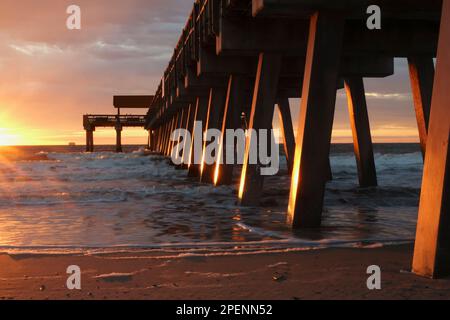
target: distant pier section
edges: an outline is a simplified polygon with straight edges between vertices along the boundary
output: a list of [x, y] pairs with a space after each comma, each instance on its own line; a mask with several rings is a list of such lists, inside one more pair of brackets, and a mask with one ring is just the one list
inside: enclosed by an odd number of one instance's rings
[[122, 139], [121, 134], [124, 127], [140, 127], [145, 128], [147, 116], [145, 115], [128, 115], [130, 114], [122, 115], [121, 113], [121, 109], [144, 109], [148, 110], [152, 102], [154, 97], [146, 95], [148, 96], [114, 96], [113, 101], [114, 108], [117, 108], [117, 113], [109, 115], [103, 114], [88, 114], [83, 116], [83, 125], [86, 132], [86, 152], [94, 152], [94, 133], [97, 127], [108, 127], [115, 128], [116, 132], [116, 152], [122, 152]]

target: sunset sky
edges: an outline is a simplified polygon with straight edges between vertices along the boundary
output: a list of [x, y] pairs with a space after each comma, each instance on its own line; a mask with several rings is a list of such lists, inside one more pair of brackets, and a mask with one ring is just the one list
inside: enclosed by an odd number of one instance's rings
[[[86, 113], [113, 113], [112, 96], [116, 94], [153, 94], [174, 48], [192, 6], [192, 0], [79, 0], [75, 1], [57, 0], [0, 0], [0, 145], [21, 145], [66, 144], [72, 141], [82, 145], [85, 140], [81, 116]], [[396, 76], [384, 79], [365, 80], [373, 136], [375, 141], [418, 141], [417, 131], [411, 98], [406, 62], [399, 59], [396, 63]], [[347, 142], [351, 140], [345, 94], [342, 89], [338, 94], [334, 141]], [[66, 8], [72, 4], [80, 5], [82, 12], [82, 30], [69, 31], [66, 27]], [[145, 130], [124, 130], [124, 143], [145, 143], [146, 135]], [[95, 137], [96, 144], [114, 142], [114, 130], [97, 130]], [[298, 115], [299, 100], [290, 100], [294, 118]]]

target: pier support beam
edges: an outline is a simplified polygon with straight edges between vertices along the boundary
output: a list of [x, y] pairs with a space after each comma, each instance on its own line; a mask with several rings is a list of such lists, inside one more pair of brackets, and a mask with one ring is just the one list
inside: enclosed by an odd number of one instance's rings
[[[179, 111], [179, 116], [178, 120], [177, 125], [174, 129], [174, 130], [183, 129], [186, 121], [187, 113], [188, 109], [184, 108]], [[178, 134], [174, 136], [175, 140], [176, 141], [172, 141], [172, 144], [169, 157], [170, 156], [171, 157], [176, 150], [175, 151], [175, 147], [179, 144], [180, 140], [180, 132], [178, 132]], [[179, 152], [178, 154], [175, 154], [175, 158], [178, 159], [180, 156]]]
[[231, 141], [227, 141], [226, 130], [231, 129], [236, 130], [241, 128], [241, 121], [242, 111], [245, 105], [249, 101], [250, 81], [247, 77], [240, 75], [230, 75], [228, 83], [227, 94], [221, 130], [221, 136], [219, 154], [218, 158], [224, 160], [216, 163], [214, 178], [214, 185], [228, 185], [232, 183], [233, 179], [234, 164], [227, 163], [226, 158], [232, 156], [227, 154], [227, 146], [233, 146], [234, 154], [234, 163], [237, 163], [236, 154], [236, 147], [237, 145], [235, 140]]
[[[205, 124], [208, 110], [208, 106], [209, 98], [202, 96], [196, 99], [194, 122], [198, 122], [203, 125], [200, 127], [194, 125], [192, 131], [192, 140], [190, 153], [189, 157], [188, 174], [189, 177], [200, 177], [200, 172], [201, 162], [203, 143], [203, 128]], [[200, 140], [195, 138], [196, 136], [200, 136]], [[202, 131], [199, 135], [198, 130]]]
[[[206, 132], [210, 129], [214, 129], [221, 130], [221, 122], [223, 115], [225, 105], [226, 97], [226, 87], [215, 87], [210, 89], [210, 93], [206, 123], [204, 130]], [[204, 183], [214, 183], [214, 172], [216, 163], [210, 164], [206, 163], [205, 159], [207, 146], [213, 142], [204, 141], [203, 146], [203, 150], [202, 162], [200, 172], [200, 181]], [[213, 156], [217, 159], [218, 154], [217, 153]]]
[[413, 272], [420, 275], [437, 278], [450, 275], [450, 150], [449, 146], [450, 132], [450, 118], [449, 114], [450, 98], [449, 92], [450, 74], [450, 0], [444, 0], [438, 49], [437, 62], [432, 101], [423, 179], [419, 209], [419, 213], [413, 263]]
[[158, 151], [161, 155], [163, 151], [164, 140], [165, 134], [165, 130], [166, 124], [162, 124], [158, 129], [159, 130], [158, 147]]
[[169, 155], [170, 139], [170, 135], [174, 126], [175, 118], [175, 116], [172, 116], [168, 122], [166, 127], [165, 140], [164, 145], [164, 149], [163, 151], [165, 156], [167, 156]]
[[155, 130], [156, 134], [155, 151], [159, 153], [160, 151], [161, 135], [161, 126], [160, 126]]
[[[282, 61], [282, 57], [280, 54], [266, 53], [261, 53], [259, 56], [257, 71], [254, 88], [252, 105], [249, 123], [249, 130], [254, 129], [257, 133], [261, 129], [271, 130], [277, 93]], [[263, 188], [264, 177], [260, 173], [261, 168], [259, 164], [250, 164], [250, 150], [259, 150], [259, 146], [254, 147], [253, 144], [267, 143], [267, 141], [254, 141], [253, 135], [248, 135], [246, 142], [246, 147], [240, 182], [239, 193], [239, 198], [241, 205], [248, 206], [258, 205]]]
[[[190, 105], [189, 103], [186, 119], [185, 125], [185, 129], [191, 134], [192, 134], [194, 121], [195, 111], [195, 105], [191, 103]], [[183, 162], [181, 166], [182, 168], [186, 169], [187, 165], [186, 161], [187, 159], [188, 161], [189, 157], [190, 150], [186, 150], [188, 145], [187, 140], [183, 140], [183, 151], [181, 157], [182, 155]]]
[[166, 125], [164, 122], [159, 128], [159, 135], [158, 148], [158, 152], [161, 154], [163, 154], [164, 146], [164, 139], [166, 131]]
[[121, 137], [122, 129], [123, 129], [121, 124], [117, 124], [115, 127], [116, 133], [116, 152], [119, 153], [123, 152], [122, 145]]
[[156, 129], [157, 133], [157, 137], [156, 150], [158, 153], [161, 153], [161, 148], [163, 132], [163, 125], [161, 125]]
[[361, 77], [345, 78], [345, 86], [348, 102], [348, 107], [353, 137], [354, 150], [357, 164], [360, 187], [370, 187], [377, 186], [377, 178], [370, 127], [367, 108], [363, 79]]
[[168, 142], [168, 138], [167, 140], [169, 130], [172, 123], [172, 118], [165, 120], [163, 135], [162, 147], [161, 154], [166, 157], [166, 153], [168, 146], [167, 147]]
[[90, 131], [86, 130], [86, 150], [84, 151], [89, 152], [90, 152], [90, 143], [89, 132]]
[[426, 144], [428, 132], [428, 128], [431, 104], [434, 76], [435, 72], [434, 68], [433, 57], [429, 56], [416, 56], [408, 58], [409, 70], [415, 110], [419, 133], [421, 148], [423, 157], [425, 157]]
[[165, 131], [166, 124], [162, 124], [159, 128], [158, 130], [159, 130], [158, 152], [161, 154], [163, 153], [163, 147], [164, 143]]
[[289, 99], [287, 98], [280, 98], [278, 101], [278, 107], [279, 111], [281, 128], [284, 141], [284, 149], [287, 160], [288, 168], [289, 173], [292, 173], [293, 163], [294, 163], [295, 145], [295, 138], [290, 108]]
[[93, 131], [94, 133], [95, 129], [89, 129], [87, 130], [86, 131], [86, 152], [93, 152], [94, 150], [94, 144]]
[[321, 225], [326, 173], [324, 168], [328, 166], [332, 128], [335, 108], [336, 94], [342, 47], [344, 26], [344, 19], [338, 15], [318, 12], [311, 17], [300, 112], [300, 119], [298, 124], [297, 139], [288, 210], [288, 222], [294, 227], [317, 227]]
[[173, 116], [170, 127], [169, 128], [167, 134], [167, 143], [166, 154], [165, 154], [168, 158], [171, 154], [173, 145], [173, 141], [171, 140], [171, 136], [173, 132], [177, 127], [179, 124], [180, 120], [180, 112], [177, 113], [177, 114]]

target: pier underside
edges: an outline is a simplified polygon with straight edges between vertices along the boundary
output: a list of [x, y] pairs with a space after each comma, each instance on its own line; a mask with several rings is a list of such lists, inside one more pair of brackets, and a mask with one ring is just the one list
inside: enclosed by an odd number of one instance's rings
[[[394, 74], [394, 57], [408, 58], [411, 85], [420, 138], [425, 164], [413, 269], [418, 274], [437, 277], [450, 273], [450, 240], [449, 148], [450, 124], [448, 91], [450, 82], [450, 0], [351, 1], [307, 0], [198, 0], [195, 4], [150, 106], [144, 125], [150, 133], [150, 146], [152, 150], [170, 156], [175, 143], [169, 138], [173, 130], [182, 127], [192, 131], [213, 128], [222, 131], [221, 155], [227, 142], [223, 133], [228, 129], [271, 129], [275, 106], [279, 107], [285, 149], [289, 170], [292, 174], [287, 221], [293, 228], [317, 227], [321, 225], [325, 184], [330, 178], [329, 155], [337, 89], [346, 89], [360, 187], [374, 187], [378, 184], [373, 152], [369, 118], [364, 86], [364, 78], [384, 78]], [[241, 205], [258, 206], [265, 183], [258, 164], [252, 164], [248, 160], [252, 144], [260, 143], [247, 136], [238, 194]], [[200, 148], [203, 154], [209, 142], [199, 141], [196, 149], [193, 142], [188, 154], [189, 163], [185, 166], [189, 175], [205, 183], [228, 184], [235, 165], [218, 163], [213, 164], [197, 163], [195, 150]], [[382, 9], [382, 26], [380, 30], [369, 30], [366, 25], [368, 5], [379, 5]], [[300, 115], [295, 137], [290, 113], [289, 98], [301, 98]], [[203, 127], [194, 127], [195, 121], [202, 121]], [[435, 72], [433, 60], [436, 56], [438, 61]], [[92, 141], [92, 129], [86, 140]]]

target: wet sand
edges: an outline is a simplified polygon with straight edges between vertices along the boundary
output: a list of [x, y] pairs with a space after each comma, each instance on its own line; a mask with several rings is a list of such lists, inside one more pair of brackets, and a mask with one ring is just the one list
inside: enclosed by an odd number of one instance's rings
[[[412, 245], [403, 245], [374, 249], [330, 249], [301, 252], [279, 253], [233, 256], [222, 256], [172, 257], [159, 253], [144, 253], [132, 255], [126, 253], [88, 256], [62, 255], [0, 255], [0, 299], [93, 299], [97, 300], [110, 299], [450, 299], [450, 279], [438, 280], [424, 279], [408, 273], [411, 262]], [[71, 291], [66, 288], [66, 267], [74, 264], [80, 266], [82, 273], [82, 289]], [[366, 285], [367, 277], [366, 270], [368, 265], [380, 265], [382, 272], [382, 290], [369, 291]]]

